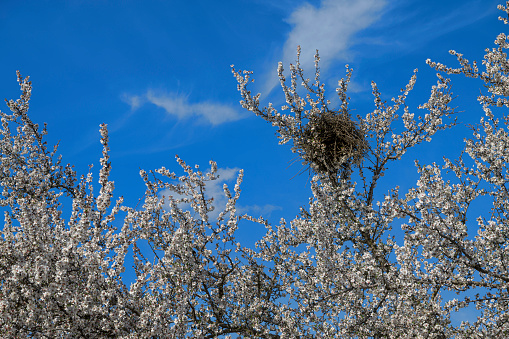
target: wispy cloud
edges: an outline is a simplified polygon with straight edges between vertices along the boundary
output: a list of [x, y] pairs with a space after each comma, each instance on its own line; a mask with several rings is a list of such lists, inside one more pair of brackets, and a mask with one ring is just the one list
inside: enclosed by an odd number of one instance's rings
[[164, 109], [169, 115], [174, 115], [179, 119], [187, 119], [195, 117], [198, 117], [213, 125], [218, 125], [226, 122], [235, 121], [240, 119], [243, 117], [232, 106], [208, 101], [204, 102], [194, 103], [189, 103], [187, 96], [170, 93], [166, 93], [156, 94], [152, 91], [148, 91], [146, 97], [148, 102]]
[[[307, 3], [295, 10], [286, 20], [293, 27], [284, 45], [282, 60], [285, 67], [296, 60], [296, 49], [299, 44], [303, 50], [300, 59], [301, 67], [311, 73], [314, 69], [314, 54], [318, 48], [322, 62], [319, 66], [324, 70], [331, 62], [339, 60], [347, 61], [350, 55], [348, 50], [353, 44], [352, 38], [358, 32], [364, 29], [380, 18], [386, 2], [382, 0], [323, 0], [318, 8]], [[265, 93], [269, 93], [278, 84], [272, 75], [265, 85]], [[273, 75], [273, 69], [269, 73]]]
[[239, 110], [230, 105], [210, 101], [206, 101], [193, 103], [188, 101], [188, 96], [182, 94], [159, 92], [157, 93], [149, 89], [145, 95], [132, 95], [124, 94], [121, 99], [130, 106], [132, 111], [136, 110], [146, 104], [152, 104], [164, 109], [170, 115], [174, 115], [178, 120], [183, 120], [195, 118], [199, 118], [203, 122], [215, 125], [223, 124], [224, 123], [239, 120], [245, 117], [239, 113]]
[[[455, 4], [446, 2], [439, 7], [428, 6], [424, 3], [416, 5], [403, 0], [393, 0], [382, 19], [365, 31], [365, 35], [360, 39], [360, 43], [368, 44], [375, 47], [370, 55], [372, 59], [380, 58], [382, 54], [402, 55], [423, 47], [427, 43], [449, 33], [473, 24], [497, 12], [496, 5], [500, 2], [496, 0], [476, 0]], [[491, 2], [491, 7], [487, 4]]]
[[[213, 198], [213, 205], [215, 208], [213, 211], [208, 213], [209, 220], [212, 224], [224, 209], [227, 203], [227, 198], [224, 192], [223, 185], [227, 184], [232, 194], [233, 194], [233, 187], [235, 184], [239, 172], [239, 168], [218, 168], [217, 172], [218, 178], [217, 180], [207, 181], [205, 184], [205, 195], [207, 199]], [[272, 212], [276, 210], [282, 210], [283, 207], [269, 204], [261, 206], [257, 205], [241, 205], [237, 204], [237, 214], [250, 214], [256, 217], [262, 216], [265, 218], [270, 218]], [[163, 190], [160, 195], [172, 196], [176, 199], [182, 198], [182, 196], [170, 190]], [[181, 203], [179, 207], [185, 210], [190, 210], [191, 208], [190, 204]]]
[[[224, 193], [223, 187], [224, 183], [228, 184], [230, 190], [233, 195], [233, 187], [237, 178], [239, 170], [238, 168], [219, 168], [217, 173], [220, 179], [207, 182], [206, 187], [206, 192], [209, 197], [214, 197], [214, 202], [215, 210], [209, 215], [212, 219], [216, 218], [226, 205], [227, 199]], [[237, 204], [237, 214], [250, 214], [256, 217], [262, 216], [265, 218], [269, 218], [274, 210], [282, 210], [281, 206], [266, 204], [262, 206], [256, 205], [241, 205]]]
[[130, 106], [132, 111], [136, 110], [137, 109], [144, 103], [144, 99], [140, 96], [134, 95], [129, 95], [125, 93], [121, 96], [121, 100], [126, 103]]
[[262, 206], [257, 205], [255, 204], [256, 205], [243, 206], [239, 206], [238, 211], [239, 214], [244, 214], [246, 213], [251, 215], [254, 217], [258, 217], [262, 216], [266, 219], [270, 218], [273, 211], [279, 210], [283, 210], [284, 209], [280, 206], [270, 204], [266, 204]]

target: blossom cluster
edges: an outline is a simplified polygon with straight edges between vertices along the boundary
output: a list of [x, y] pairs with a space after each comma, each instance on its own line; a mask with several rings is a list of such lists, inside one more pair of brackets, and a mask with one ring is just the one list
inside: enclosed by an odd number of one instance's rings
[[[461, 67], [453, 68], [428, 60], [428, 64], [440, 72], [427, 101], [418, 107], [422, 114], [414, 113], [406, 102], [417, 80], [417, 70], [398, 96], [385, 102], [376, 84], [372, 83], [374, 110], [355, 121], [370, 146], [340, 173], [312, 162], [329, 160], [308, 157], [306, 143], [317, 143], [305, 138], [321, 114], [349, 113], [348, 85], [353, 71], [347, 66], [346, 77], [338, 82], [339, 109], [332, 109], [320, 79], [319, 57], [316, 53], [314, 83], [305, 78], [299, 63], [290, 66], [290, 82], [288, 86], [281, 63], [277, 70], [287, 104], [279, 111], [274, 106], [260, 107], [260, 95], [252, 95], [248, 88], [253, 73], [232, 68], [242, 98], [241, 105], [277, 127], [281, 143], [293, 142], [293, 149], [313, 171], [309, 204], [295, 219], [274, 225], [263, 219], [237, 213], [236, 205], [241, 193], [242, 170], [232, 191], [225, 185], [226, 206], [217, 206], [206, 194], [206, 182], [217, 179], [217, 164], [211, 161], [208, 172], [188, 165], [177, 156], [183, 176], [164, 168], [139, 173], [146, 187], [142, 206], [127, 207], [121, 197], [115, 198], [114, 183], [110, 179], [109, 137], [106, 124], [100, 127], [102, 149], [97, 191], [92, 173], [80, 176], [45, 142], [46, 131], [28, 117], [31, 82], [17, 73], [22, 97], [6, 102], [11, 113], [1, 113], [0, 146], [0, 205], [5, 214], [0, 240], [0, 334], [1, 338], [461, 338], [501, 338], [509, 336], [509, 114], [508, 42], [505, 34], [500, 34], [482, 62], [484, 71], [453, 50]], [[461, 74], [484, 81], [488, 92], [478, 98], [484, 114], [456, 161], [445, 158], [442, 164], [415, 164], [420, 179], [406, 193], [395, 187], [386, 194], [378, 189], [389, 167], [396, 166], [409, 149], [430, 140], [436, 133], [455, 126], [450, 81], [444, 74]], [[260, 223], [267, 231], [254, 248], [246, 247], [236, 241], [236, 232], [241, 222]], [[491, 209], [477, 218], [474, 230], [466, 214], [477, 199], [491, 202]], [[476, 321], [454, 324], [451, 319], [453, 313], [474, 307], [479, 314]], [[128, 287], [122, 277], [130, 249], [133, 253], [135, 280]], [[211, 210], [221, 207], [221, 212], [211, 221]], [[509, 15], [509, 2], [498, 8]], [[298, 81], [309, 94], [300, 96]]]

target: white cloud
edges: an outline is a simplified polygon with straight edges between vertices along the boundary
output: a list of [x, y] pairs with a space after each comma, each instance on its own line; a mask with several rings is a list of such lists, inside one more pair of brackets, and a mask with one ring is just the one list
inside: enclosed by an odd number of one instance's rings
[[233, 189], [239, 172], [239, 168], [218, 168], [217, 175], [220, 177], [216, 180], [206, 182], [206, 196], [215, 198], [213, 204], [215, 206], [215, 210], [210, 213], [209, 216], [211, 220], [215, 219], [224, 208], [227, 202], [227, 199], [224, 193], [223, 185], [226, 183], [227, 184], [232, 195], [234, 194]]
[[[387, 1], [381, 0], [323, 0], [319, 8], [313, 6], [307, 3], [292, 12], [286, 21], [293, 26], [284, 45], [282, 59], [284, 67], [288, 69], [289, 63], [295, 63], [297, 45], [301, 46], [302, 52], [300, 58], [301, 66], [311, 79], [314, 68], [314, 55], [318, 48], [321, 60], [320, 69], [325, 69], [327, 65], [336, 60], [349, 61], [349, 48], [354, 44], [352, 39], [356, 33], [368, 27], [380, 17]], [[278, 80], [271, 76], [268, 81], [264, 92], [268, 94], [278, 84]], [[270, 74], [275, 73], [272, 68]]]
[[208, 101], [194, 103], [190, 103], [187, 96], [181, 94], [169, 93], [156, 93], [149, 89], [145, 95], [133, 95], [123, 94], [120, 99], [131, 107], [131, 111], [133, 112], [145, 104], [150, 103], [162, 108], [169, 114], [176, 116], [179, 120], [183, 120], [196, 117], [200, 118], [205, 122], [213, 125], [217, 125], [228, 122], [239, 120], [246, 116], [239, 113], [239, 110], [230, 105]]
[[[227, 202], [227, 200], [224, 194], [223, 186], [224, 182], [228, 184], [230, 191], [233, 195], [233, 187], [236, 182], [239, 170], [238, 168], [224, 168], [226, 169], [219, 168], [217, 173], [219, 177], [218, 180], [207, 182], [206, 187], [207, 197], [214, 197], [214, 205], [216, 209], [208, 216], [212, 219], [211, 220], [215, 219], [224, 208]], [[268, 204], [262, 206], [256, 205], [241, 205], [237, 204], [237, 214], [250, 214], [256, 217], [262, 216], [265, 218], [269, 218], [271, 213], [276, 210], [282, 210], [282, 207]]]
[[194, 117], [200, 117], [212, 125], [218, 125], [226, 122], [239, 120], [243, 118], [233, 106], [208, 101], [196, 103], [189, 103], [187, 96], [170, 93], [164, 93], [156, 94], [152, 91], [148, 91], [146, 95], [147, 101], [155, 105], [164, 109], [169, 115], [174, 115], [179, 119], [186, 119]]
[[134, 95], [123, 94], [121, 98], [122, 101], [126, 103], [130, 106], [132, 111], [136, 110], [137, 109], [142, 105], [144, 100], [143, 99], [142, 97]]
[[[223, 186], [226, 182], [230, 188], [230, 191], [233, 195], [233, 187], [239, 172], [239, 168], [218, 168], [217, 172], [218, 180], [205, 181], [205, 196], [207, 199], [214, 198], [213, 204], [215, 208], [214, 211], [208, 213], [209, 220], [212, 222], [218, 217], [220, 212], [223, 211], [227, 201], [227, 199], [224, 193]], [[160, 195], [169, 196], [173, 196], [173, 198], [178, 199], [183, 198], [183, 196], [172, 191], [168, 190], [163, 190]], [[190, 210], [191, 208], [190, 204], [182, 203], [178, 206], [184, 210]]]
[[240, 206], [238, 208], [238, 213], [241, 214], [247, 213], [252, 215], [252, 216], [256, 218], [261, 216], [262, 217], [266, 219], [270, 218], [272, 212], [277, 210], [281, 210], [284, 209], [280, 206], [270, 204], [266, 204], [262, 206], [257, 205], [255, 204], [256, 205]]
[[[391, 51], [401, 54], [401, 52], [407, 53], [421, 47], [428, 42], [451, 32], [461, 29], [497, 12], [496, 5], [500, 2], [496, 0], [471, 0], [453, 5], [451, 10], [445, 11], [446, 6], [442, 4], [439, 8], [433, 7], [427, 7], [425, 13], [420, 7], [416, 8], [405, 15], [391, 15], [385, 22], [387, 27], [398, 26], [401, 28], [393, 32], [393, 35], [384, 39], [378, 38], [379, 41], [384, 40], [383, 42]], [[416, 43], [416, 37], [418, 37], [418, 43]]]
[[[215, 208], [213, 211], [208, 213], [209, 221], [210, 223], [214, 223], [218, 216], [224, 209], [227, 203], [227, 199], [224, 192], [223, 185], [227, 184], [232, 195], [234, 194], [233, 189], [239, 172], [239, 168], [218, 168], [217, 172], [218, 178], [217, 180], [207, 181], [205, 184], [205, 195], [207, 199], [214, 198], [213, 205]], [[265, 218], [269, 218], [271, 213], [276, 210], [282, 210], [282, 207], [274, 205], [268, 204], [262, 206], [256, 205], [237, 205], [237, 209], [236, 214], [251, 214], [255, 217], [263, 216]], [[170, 190], [163, 190], [160, 195], [169, 196], [173, 196], [176, 200], [184, 197]], [[182, 203], [178, 206], [184, 210], [190, 210], [191, 208], [190, 204]]]

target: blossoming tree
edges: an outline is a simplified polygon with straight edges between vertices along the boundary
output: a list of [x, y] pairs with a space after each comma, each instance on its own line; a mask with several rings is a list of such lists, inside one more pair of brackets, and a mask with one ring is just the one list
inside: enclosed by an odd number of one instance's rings
[[[242, 97], [241, 105], [276, 126], [282, 143], [293, 142], [293, 149], [313, 173], [310, 203], [293, 221], [272, 225], [265, 220], [237, 214], [235, 206], [240, 194], [242, 171], [232, 192], [224, 186], [227, 204], [214, 221], [208, 216], [215, 204], [205, 196], [206, 182], [217, 179], [217, 166], [213, 161], [207, 174], [176, 157], [185, 174], [180, 177], [164, 168], [140, 174], [146, 186], [142, 208], [125, 207], [120, 196], [114, 201], [114, 184], [109, 178], [110, 169], [107, 126], [100, 127], [103, 150], [97, 192], [91, 174], [78, 176], [71, 165], [63, 165], [55, 147], [49, 147], [45, 141], [46, 131], [27, 116], [32, 83], [17, 74], [22, 93], [20, 99], [6, 102], [12, 113], [1, 113], [0, 164], [1, 203], [5, 218], [0, 241], [0, 334], [2, 338], [214, 338], [218, 337], [269, 338], [500, 338], [509, 336], [509, 195], [508, 187], [509, 141], [508, 129], [509, 85], [506, 35], [500, 33], [495, 42], [497, 47], [486, 52], [483, 71], [453, 50], [461, 67], [452, 68], [428, 60], [430, 66], [441, 72], [420, 115], [412, 113], [405, 101], [417, 78], [413, 75], [401, 94], [388, 103], [382, 100], [376, 84], [372, 82], [375, 110], [355, 121], [351, 118], [347, 90], [352, 72], [347, 66], [347, 74], [337, 87], [341, 107], [332, 110], [320, 78], [317, 53], [314, 82], [305, 78], [299, 62], [290, 66], [291, 81], [286, 81], [281, 63], [277, 69], [287, 104], [279, 111], [270, 104], [262, 109], [258, 95], [253, 96], [248, 89], [251, 73], [232, 69]], [[416, 165], [420, 177], [415, 186], [403, 195], [396, 186], [387, 195], [376, 190], [389, 166], [394, 166], [409, 149], [430, 139], [436, 132], [453, 127], [450, 84], [444, 73], [482, 79], [488, 92], [478, 97], [485, 114], [457, 160], [445, 159], [444, 164]], [[252, 249], [236, 242], [235, 233], [241, 221], [265, 224], [267, 232]], [[477, 228], [467, 227], [466, 215], [472, 202], [481, 197], [489, 198], [493, 207], [477, 219]], [[480, 312], [476, 322], [451, 323], [451, 313], [473, 305]], [[129, 248], [133, 250], [135, 282], [127, 287], [121, 277]], [[149, 254], [138, 247], [139, 241], [148, 242]], [[297, 93], [301, 82], [308, 94], [303, 97]], [[68, 220], [62, 216], [64, 208], [72, 208]], [[73, 202], [70, 207], [61, 201], [66, 195]], [[498, 8], [509, 14], [509, 3]], [[451, 292], [458, 292], [458, 298], [450, 299]]]

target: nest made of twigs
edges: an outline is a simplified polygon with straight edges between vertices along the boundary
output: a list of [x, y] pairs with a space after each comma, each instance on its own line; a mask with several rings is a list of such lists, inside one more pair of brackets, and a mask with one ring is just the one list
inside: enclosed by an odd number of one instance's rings
[[305, 165], [309, 165], [314, 171], [330, 175], [337, 175], [343, 171], [349, 170], [352, 165], [359, 165], [367, 152], [368, 146], [364, 133], [358, 126], [356, 122], [352, 120], [348, 112], [325, 111], [318, 115], [310, 117], [308, 123], [301, 129], [301, 136], [296, 145], [300, 152]]

